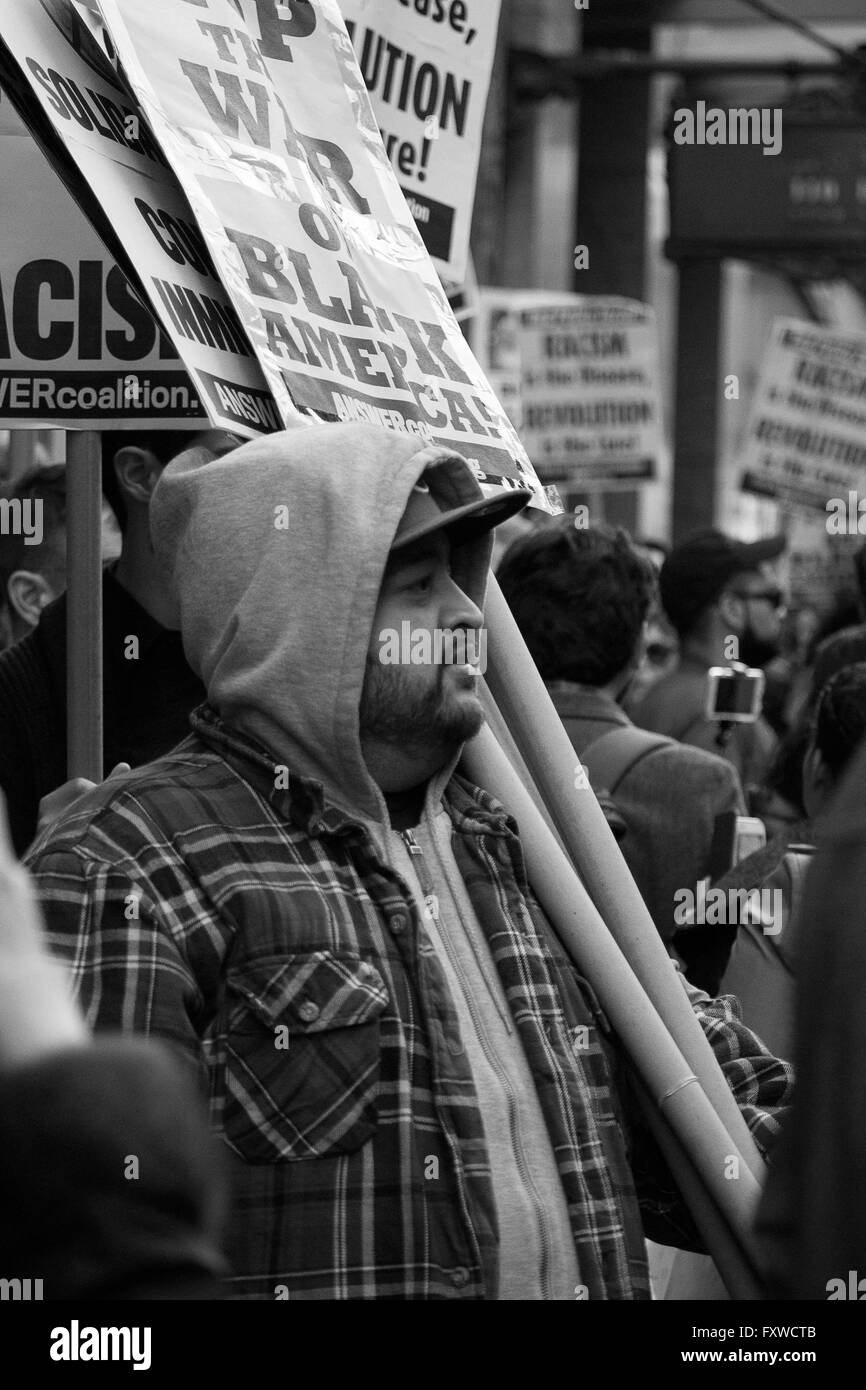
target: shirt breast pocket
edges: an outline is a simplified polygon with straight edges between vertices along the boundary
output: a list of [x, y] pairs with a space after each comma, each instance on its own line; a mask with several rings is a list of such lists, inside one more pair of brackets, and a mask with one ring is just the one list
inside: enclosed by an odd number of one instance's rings
[[250, 1163], [273, 1163], [352, 1153], [374, 1135], [378, 1120], [377, 1095], [380, 1072], [380, 1018], [389, 1000], [382, 974], [369, 961], [325, 951], [250, 962], [229, 973], [226, 983], [225, 1055], [222, 1092], [222, 1131], [229, 1146]]

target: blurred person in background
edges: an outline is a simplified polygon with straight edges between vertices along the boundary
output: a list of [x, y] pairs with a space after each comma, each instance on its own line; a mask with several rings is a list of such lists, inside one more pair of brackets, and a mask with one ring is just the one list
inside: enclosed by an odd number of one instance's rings
[[785, 539], [779, 536], [752, 543], [738, 542], [714, 530], [698, 533], [674, 548], [662, 564], [659, 582], [662, 604], [679, 636], [681, 647], [678, 668], [655, 683], [632, 713], [639, 726], [723, 756], [733, 764], [744, 787], [763, 781], [775, 748], [776, 738], [764, 719], [734, 726], [726, 742], [721, 738], [718, 724], [705, 718], [708, 670], [734, 660], [762, 668], [778, 651], [783, 607], [781, 591], [761, 567], [784, 551]]
[[863, 1060], [866, 1055], [866, 936], [863, 905], [866, 899], [866, 748], [862, 744], [822, 816], [798, 921], [802, 923], [796, 988], [794, 1057], [797, 1079], [793, 1104], [767, 1176], [756, 1224], [771, 1298], [805, 1300], [862, 1300], [866, 1289], [866, 1087], [863, 1083]]
[[510, 546], [497, 578], [580, 760], [586, 766], [594, 789], [609, 794], [626, 825], [620, 847], [663, 940], [671, 939], [675, 890], [695, 883], [706, 874], [716, 817], [726, 811], [744, 812], [743, 795], [732, 765], [714, 754], [634, 727], [621, 705], [641, 661], [646, 621], [656, 594], [655, 570], [623, 532], [603, 525], [578, 529], [568, 514]]
[[[166, 751], [187, 734], [189, 712], [204, 699], [204, 687], [187, 665], [163, 569], [156, 561], [149, 533], [149, 498], [168, 461], [185, 448], [199, 446], [214, 457], [236, 446], [238, 439], [222, 430], [103, 433], [103, 491], [114, 511], [124, 539], [119, 560], [103, 571], [103, 680], [104, 758], [106, 768], [125, 771]], [[65, 593], [42, 609], [39, 623], [21, 642], [0, 655], [0, 786], [6, 796], [13, 842], [17, 853], [23, 853], [38, 831], [93, 785], [84, 779], [67, 780], [66, 697], [67, 606]]]
[[808, 740], [813, 716], [820, 694], [831, 677], [845, 666], [866, 660], [866, 625], [847, 627], [823, 639], [815, 650], [812, 660], [802, 671], [802, 693], [798, 700], [793, 722], [780, 743], [764, 784], [755, 790], [750, 800], [750, 809], [766, 822], [768, 838], [783, 831], [785, 826], [793, 826], [806, 815], [803, 799], [802, 773], [803, 757]]
[[[621, 702], [629, 717], [653, 685], [676, 668], [679, 650], [679, 642], [676, 632], [666, 615], [656, 592], [647, 615], [641, 659], [630, 685]], [[639, 539], [634, 541], [635, 549], [650, 560], [657, 577], [670, 548], [661, 542], [651, 539]]]
[[[768, 921], [764, 915], [753, 913], [736, 927], [732, 951], [721, 985], [721, 992], [734, 994], [740, 1000], [744, 1020], [776, 1055], [790, 1059], [793, 1052], [794, 985], [798, 974], [803, 932], [822, 932], [822, 921], [807, 921], [800, 912], [806, 872], [814, 849], [814, 840], [820, 835], [819, 820], [866, 734], [866, 661], [837, 670], [821, 691], [813, 717], [803, 760], [803, 797], [808, 819], [803, 828], [803, 843], [789, 843], [779, 864], [754, 887], [781, 894], [781, 916]], [[726, 878], [724, 887], [738, 887], [736, 868]]]
[[837, 596], [834, 606], [822, 621], [816, 621], [808, 649], [800, 664], [786, 702], [785, 715], [789, 727], [795, 727], [805, 706], [814, 699], [815, 685], [813, 673], [825, 660], [826, 654], [836, 652], [836, 642], [846, 642], [852, 654], [848, 656], [848, 662], [863, 659], [863, 654], [853, 654], [858, 646], [861, 653], [866, 653], [866, 541], [854, 553], [852, 562], [853, 586]]
[[[223, 1194], [223, 1173], [207, 1125], [206, 1112], [192, 1082], [163, 1043], [114, 1035], [93, 1040], [70, 990], [66, 969], [49, 953], [30, 876], [14, 857], [0, 794], [0, 1264], [6, 1281], [30, 1286], [29, 1296], [38, 1299], [192, 1299], [217, 1297], [224, 1266], [216, 1244]], [[129, 1156], [138, 1159], [135, 1180], [130, 1180]]]
[[63, 464], [33, 472], [13, 485], [3, 488], [0, 498], [32, 525], [38, 510], [39, 525], [35, 531], [25, 535], [21, 530], [0, 535], [0, 594], [7, 610], [12, 642], [16, 642], [37, 626], [43, 608], [64, 590], [66, 582], [66, 470]]
[[[15, 483], [0, 490], [0, 501], [5, 517], [10, 519], [16, 515], [33, 520], [38, 512], [39, 526], [29, 536], [22, 531], [0, 531], [0, 598], [6, 622], [6, 638], [0, 646], [0, 651], [20, 640], [35, 628], [45, 607], [66, 590], [66, 468], [63, 463], [36, 469]], [[102, 545], [103, 564], [116, 560], [120, 553], [120, 536], [113, 516], [106, 505], [103, 516]]]

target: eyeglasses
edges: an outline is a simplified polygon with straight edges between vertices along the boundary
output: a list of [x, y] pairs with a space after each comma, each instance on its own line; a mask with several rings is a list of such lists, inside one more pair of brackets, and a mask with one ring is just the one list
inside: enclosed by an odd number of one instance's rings
[[776, 587], [770, 587], [765, 589], [748, 591], [740, 590], [730, 590], [734, 595], [745, 600], [763, 600], [769, 603], [774, 610], [783, 610], [786, 606], [784, 600], [785, 596], [782, 590]]

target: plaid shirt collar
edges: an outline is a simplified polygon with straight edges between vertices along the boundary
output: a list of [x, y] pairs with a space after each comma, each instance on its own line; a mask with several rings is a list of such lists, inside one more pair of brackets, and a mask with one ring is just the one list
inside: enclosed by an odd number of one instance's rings
[[226, 722], [213, 706], [206, 702], [193, 710], [190, 716], [191, 726], [200, 739], [252, 786], [278, 813], [306, 835], [319, 835], [325, 830], [336, 832], [352, 823], [344, 813], [326, 803], [321, 783], [288, 771], [287, 786], [277, 785], [279, 766], [270, 751], [244, 731]]
[[[288, 770], [286, 787], [276, 785], [279, 765], [270, 751], [243, 730], [225, 721], [213, 706], [206, 702], [191, 712], [190, 720], [193, 730], [204, 743], [242, 777], [282, 816], [305, 835], [339, 834], [357, 828], [361, 821], [327, 800], [320, 782]], [[451, 777], [444, 792], [443, 802], [449, 808], [459, 833], [471, 834], [484, 833], [506, 837], [518, 835], [516, 821], [486, 792], [479, 788], [473, 796], [459, 778]]]

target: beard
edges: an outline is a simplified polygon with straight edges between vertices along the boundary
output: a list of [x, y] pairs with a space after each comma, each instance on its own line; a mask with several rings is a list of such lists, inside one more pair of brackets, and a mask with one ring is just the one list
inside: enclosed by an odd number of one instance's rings
[[359, 710], [361, 736], [397, 746], [407, 753], [429, 755], [437, 751], [445, 758], [453, 754], [462, 743], [477, 734], [485, 720], [479, 703], [450, 697], [444, 685], [448, 665], [438, 666], [436, 682], [421, 689], [412, 679], [412, 668], [385, 664], [368, 656]]
[[762, 668], [775, 658], [780, 652], [780, 640], [774, 639], [762, 638], [755, 634], [751, 627], [747, 627], [739, 639], [739, 659], [748, 667]]

